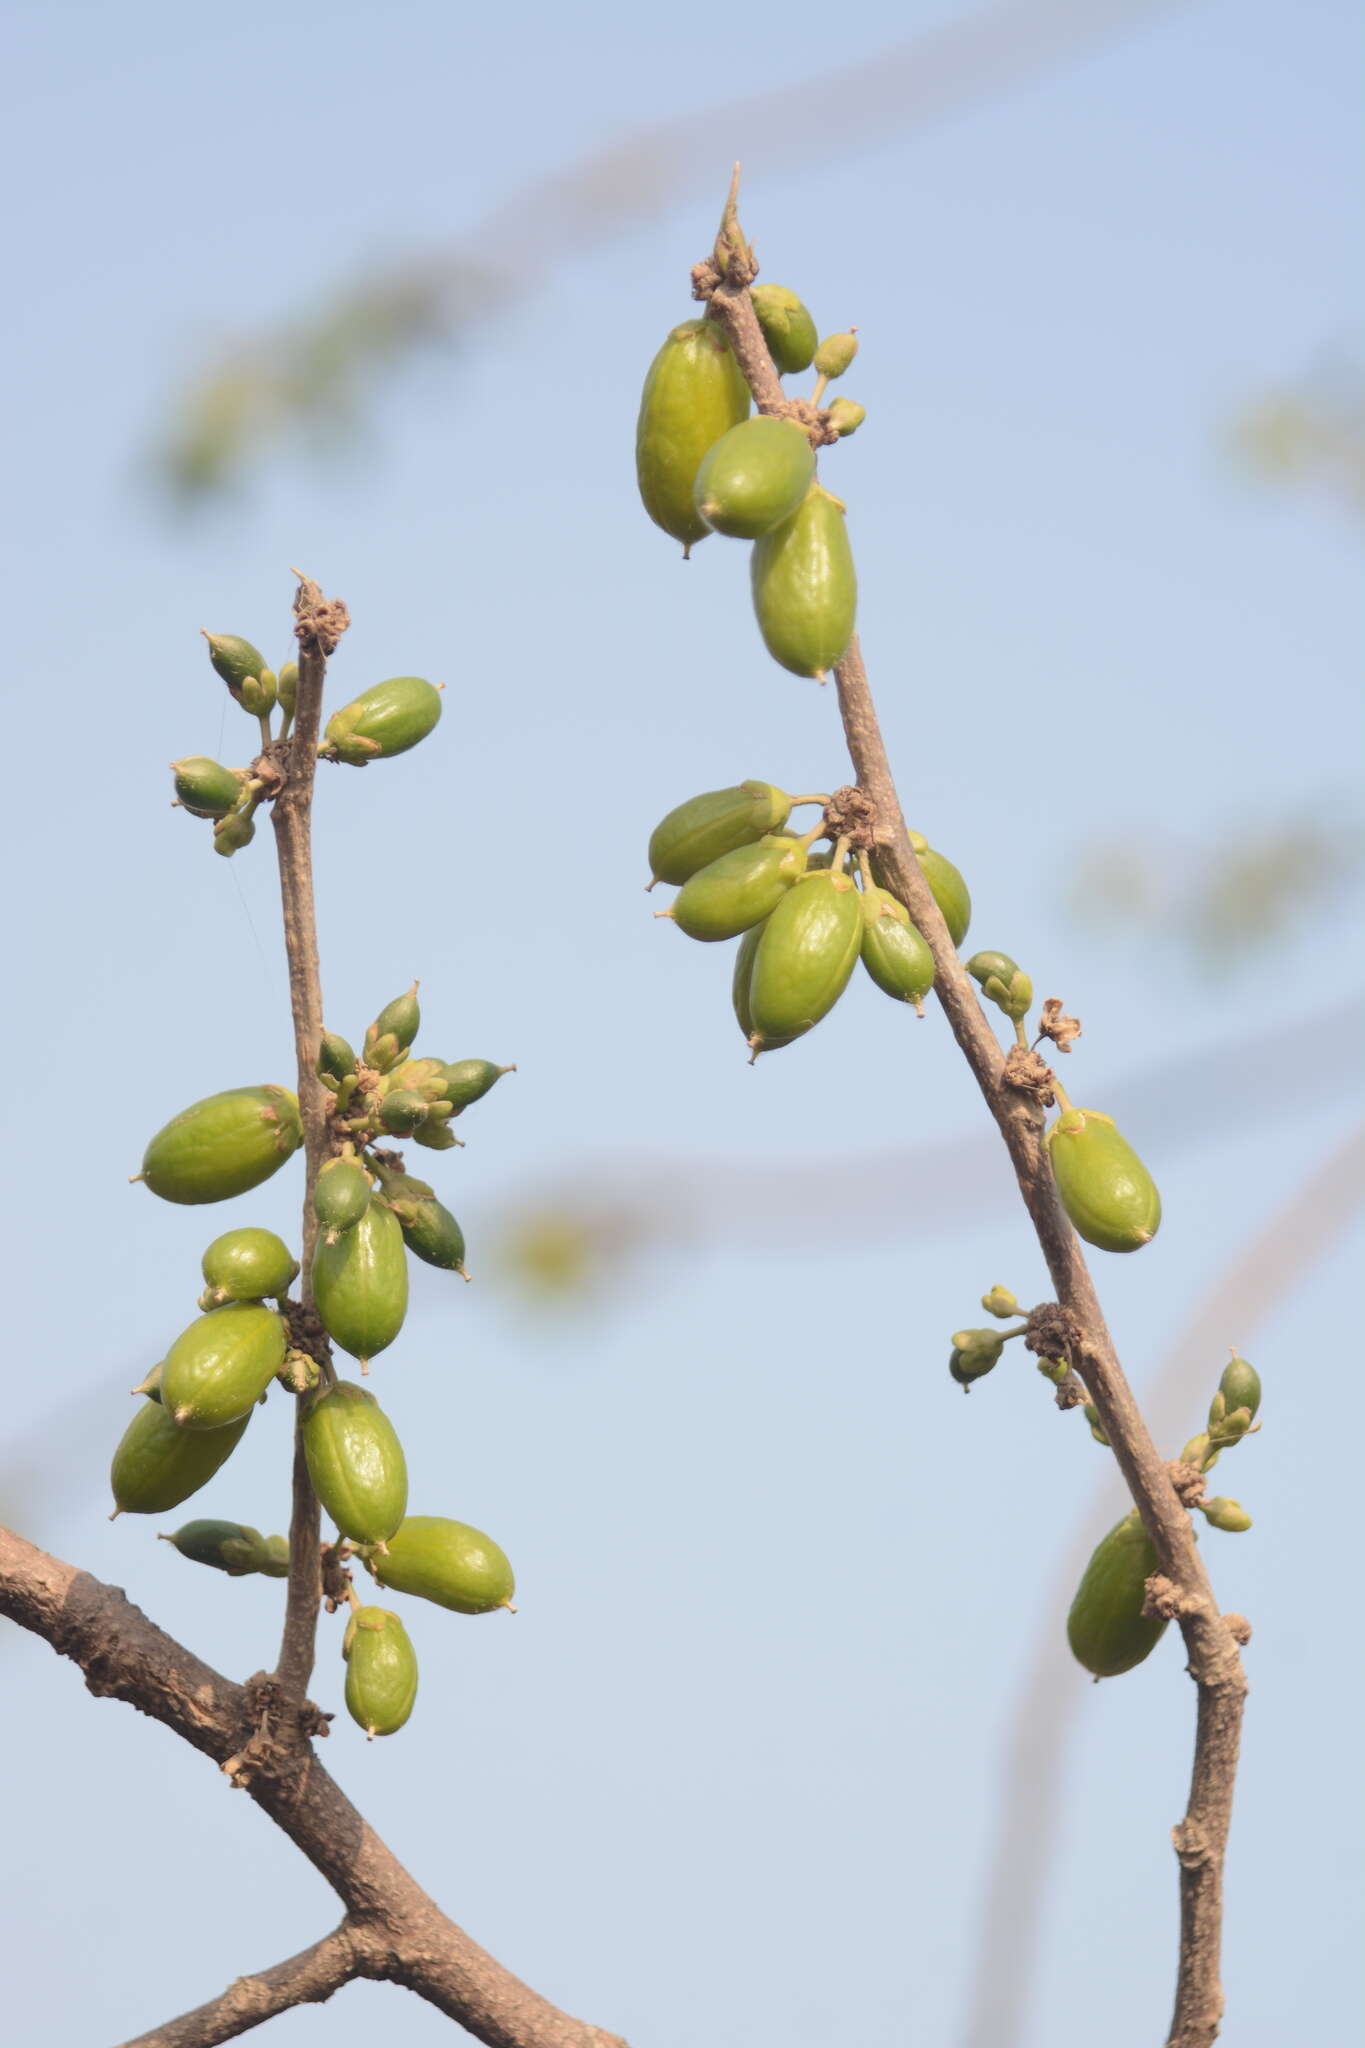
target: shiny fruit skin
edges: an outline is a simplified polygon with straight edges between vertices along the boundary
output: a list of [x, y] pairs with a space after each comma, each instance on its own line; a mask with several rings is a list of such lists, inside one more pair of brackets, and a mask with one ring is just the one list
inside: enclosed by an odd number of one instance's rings
[[408, 1300], [408, 1275], [402, 1234], [397, 1218], [383, 1205], [372, 1200], [364, 1216], [332, 1245], [320, 1242], [315, 1257], [313, 1277], [316, 1306], [329, 1336], [341, 1347], [364, 1364], [392, 1343], [402, 1327]]
[[904, 906], [892, 894], [875, 886], [863, 891], [864, 928], [861, 943], [861, 958], [866, 971], [880, 989], [893, 998], [910, 1003], [922, 1014], [923, 999], [933, 985], [934, 971], [932, 956]]
[[794, 291], [775, 285], [756, 285], [750, 293], [751, 301], [770, 354], [779, 374], [796, 374], [810, 367], [818, 344], [818, 332], [811, 314]]
[[397, 1732], [411, 1716], [418, 1688], [418, 1668], [414, 1649], [400, 1618], [389, 1610], [364, 1605], [354, 1611], [345, 1637], [346, 1674], [344, 1696], [349, 1714], [371, 1739]]
[[1143, 1615], [1146, 1580], [1159, 1569], [1156, 1552], [1135, 1510], [1115, 1525], [1098, 1545], [1087, 1566], [1067, 1617], [1068, 1642], [1078, 1661], [1097, 1678], [1115, 1676], [1132, 1669], [1150, 1654], [1168, 1625], [1164, 1617]]
[[279, 1314], [257, 1302], [235, 1302], [199, 1317], [174, 1341], [163, 1364], [159, 1390], [161, 1403], [178, 1428], [194, 1431], [220, 1430], [249, 1414], [283, 1363], [287, 1346], [284, 1324]]
[[671, 810], [655, 829], [649, 843], [648, 856], [652, 879], [681, 886], [700, 870], [727, 853], [780, 830], [787, 822], [792, 805], [784, 792], [762, 781], [747, 781], [733, 787], [700, 794]]
[[297, 1098], [286, 1088], [268, 1084], [224, 1091], [190, 1105], [156, 1133], [147, 1146], [139, 1178], [159, 1197], [180, 1204], [202, 1204], [227, 1199], [256, 1187], [274, 1174], [303, 1142]]
[[253, 1301], [284, 1297], [300, 1270], [299, 1263], [276, 1233], [257, 1227], [243, 1227], [222, 1234], [206, 1248], [200, 1265], [207, 1288], [220, 1304], [227, 1301]]
[[306, 1461], [315, 1492], [341, 1534], [358, 1543], [384, 1543], [401, 1525], [407, 1508], [408, 1482], [405, 1457], [394, 1427], [367, 1390], [341, 1380], [310, 1398], [303, 1411], [302, 1432]]
[[799, 676], [823, 677], [845, 654], [855, 625], [857, 589], [855, 570], [841, 503], [816, 483], [797, 510], [755, 543], [750, 564], [754, 610], [767, 650], [782, 667]]
[[750, 993], [754, 960], [767, 922], [766, 920], [744, 933], [737, 950], [732, 979], [732, 1006], [743, 1037], [748, 1041], [754, 1030]]
[[418, 745], [434, 728], [442, 714], [442, 693], [425, 678], [393, 677], [375, 685], [330, 717], [319, 752], [326, 758], [340, 760], [351, 765], [364, 765], [374, 759], [395, 757]]
[[672, 906], [673, 919], [688, 936], [708, 943], [736, 937], [768, 916], [806, 867], [806, 851], [798, 840], [782, 835], [768, 835], [754, 843], [742, 846], [708, 864], [689, 879]]
[[179, 1429], [161, 1401], [143, 1400], [114, 1452], [110, 1477], [117, 1512], [158, 1513], [173, 1509], [204, 1486], [230, 1455], [247, 1427], [251, 1413], [215, 1432]]
[[699, 516], [711, 530], [736, 538], [757, 539], [791, 516], [805, 499], [814, 478], [815, 454], [807, 433], [792, 420], [758, 415], [732, 428], [705, 453], [694, 483], [694, 503]]
[[1112, 1118], [1092, 1110], [1068, 1109], [1054, 1122], [1045, 1137], [1058, 1191], [1067, 1215], [1080, 1236], [1096, 1247], [1117, 1253], [1139, 1250], [1155, 1236], [1161, 1220], [1161, 1202], [1155, 1183], [1135, 1151], [1119, 1133]]
[[482, 1532], [460, 1522], [441, 1517], [409, 1516], [388, 1543], [387, 1552], [366, 1555], [367, 1567], [382, 1586], [427, 1599], [450, 1610], [470, 1614], [489, 1612], [509, 1604], [516, 1587], [511, 1567], [500, 1547]]
[[753, 1028], [750, 1041], [756, 1052], [785, 1045], [807, 1032], [829, 1012], [845, 988], [859, 956], [864, 920], [859, 895], [850, 878], [824, 869], [804, 876], [776, 907], [768, 919], [755, 955], [749, 989], [749, 1006]]
[[636, 455], [637, 479], [644, 508], [655, 523], [684, 545], [685, 554], [710, 531], [695, 510], [692, 493], [697, 471], [710, 446], [732, 427], [749, 416], [750, 392], [719, 323], [699, 319], [686, 321], [673, 329], [656, 355], [645, 380], [637, 426]]

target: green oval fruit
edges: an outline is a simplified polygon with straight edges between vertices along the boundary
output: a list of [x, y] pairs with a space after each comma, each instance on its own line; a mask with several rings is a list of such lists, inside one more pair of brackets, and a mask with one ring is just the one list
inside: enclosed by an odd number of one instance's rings
[[256, 829], [253, 810], [245, 809], [219, 819], [214, 827], [212, 844], [214, 851], [223, 857], [230, 857], [254, 840]]
[[729, 429], [707, 452], [697, 472], [693, 493], [695, 509], [708, 528], [732, 537], [756, 539], [793, 514], [806, 497], [815, 474], [815, 452], [804, 429], [789, 419], [758, 416]]
[[236, 1302], [198, 1318], [175, 1340], [163, 1364], [160, 1391], [162, 1404], [180, 1429], [218, 1430], [249, 1413], [284, 1361], [287, 1345], [282, 1317], [258, 1303]]
[[345, 1637], [346, 1674], [345, 1699], [349, 1713], [370, 1739], [395, 1733], [410, 1718], [418, 1687], [418, 1669], [414, 1649], [399, 1617], [390, 1611], [364, 1605], [353, 1612]]
[[354, 1227], [366, 1213], [370, 1202], [370, 1182], [356, 1159], [338, 1158], [326, 1163], [320, 1171], [312, 1196], [312, 1206], [329, 1242], [334, 1242], [341, 1233]]
[[850, 399], [839, 397], [832, 402], [828, 409], [828, 422], [842, 439], [855, 433], [866, 419], [866, 408]]
[[343, 1380], [310, 1397], [303, 1411], [302, 1434], [308, 1471], [321, 1504], [343, 1535], [359, 1543], [383, 1543], [396, 1532], [406, 1513], [408, 1484], [405, 1456], [392, 1425], [369, 1392]]
[[1045, 1136], [1062, 1205], [1080, 1236], [1093, 1245], [1116, 1253], [1139, 1249], [1155, 1236], [1161, 1219], [1160, 1197], [1152, 1178], [1133, 1148], [1119, 1134], [1112, 1118], [1092, 1110], [1068, 1109], [1061, 1114]]
[[409, 1516], [388, 1543], [386, 1553], [366, 1553], [365, 1564], [381, 1586], [419, 1597], [460, 1613], [479, 1614], [509, 1605], [516, 1585], [510, 1564], [499, 1546], [483, 1533], [460, 1522], [441, 1517]]
[[812, 316], [796, 294], [785, 288], [773, 285], [758, 285], [751, 290], [750, 298], [766, 343], [779, 374], [798, 373], [810, 367], [817, 347], [818, 335]]
[[847, 984], [858, 956], [865, 924], [858, 893], [850, 877], [819, 870], [802, 878], [777, 905], [767, 920], [754, 960], [749, 989], [749, 1006], [753, 1029], [749, 1041], [755, 1053], [785, 1045], [808, 1031], [828, 1013]]
[[859, 345], [855, 329], [825, 337], [819, 344], [813, 358], [817, 373], [826, 379], [834, 379], [844, 374], [858, 353]]
[[487, 1094], [500, 1078], [517, 1070], [515, 1064], [500, 1066], [483, 1059], [467, 1059], [444, 1064], [441, 1070], [442, 1080], [441, 1098], [451, 1102], [458, 1113]]
[[393, 1342], [401, 1328], [407, 1309], [408, 1279], [402, 1232], [396, 1217], [380, 1203], [371, 1202], [364, 1216], [333, 1245], [319, 1244], [315, 1257], [313, 1275], [315, 1304], [330, 1338], [364, 1365]]
[[265, 1555], [265, 1541], [256, 1529], [226, 1521], [201, 1519], [189, 1522], [171, 1535], [160, 1534], [159, 1540], [169, 1541], [182, 1556], [233, 1576], [247, 1575], [257, 1571]]
[[365, 1058], [369, 1059], [374, 1048], [382, 1041], [390, 1037], [395, 1039], [400, 1049], [400, 1056], [405, 1056], [420, 1030], [420, 1008], [417, 996], [419, 982], [415, 981], [410, 988], [386, 1004], [374, 1021], [367, 1027], [365, 1038]]
[[765, 782], [747, 781], [737, 786], [703, 793], [676, 807], [658, 824], [650, 838], [648, 856], [652, 880], [681, 886], [702, 868], [739, 847], [753, 843], [785, 825], [792, 809], [786, 793]]
[[280, 708], [287, 720], [292, 720], [296, 706], [298, 679], [298, 663], [291, 660], [282, 664], [277, 674], [277, 700]]
[[1068, 1643], [1079, 1662], [1096, 1677], [1115, 1676], [1133, 1668], [1148, 1656], [1167, 1627], [1166, 1619], [1142, 1613], [1146, 1581], [1158, 1568], [1157, 1554], [1135, 1510], [1115, 1525], [1099, 1544], [1088, 1563], [1067, 1618]]
[[332, 715], [328, 722], [319, 752], [323, 757], [363, 766], [373, 759], [393, 757], [412, 749], [434, 729], [442, 713], [441, 692], [423, 678], [394, 677], [375, 685]]
[[821, 677], [844, 655], [853, 632], [856, 613], [856, 575], [841, 502], [816, 483], [798, 509], [755, 543], [751, 565], [752, 594], [757, 620], [768, 651], [781, 666], [798, 675]]
[[380, 1120], [385, 1130], [392, 1135], [404, 1136], [413, 1133], [427, 1118], [428, 1104], [424, 1096], [414, 1090], [398, 1090], [383, 1097], [380, 1107]]
[[238, 636], [227, 634], [216, 635], [204, 633], [212, 665], [234, 696], [240, 695], [243, 684], [268, 672], [268, 666], [260, 652], [253, 644]]
[[1234, 1353], [1229, 1365], [1225, 1367], [1219, 1383], [1220, 1390], [1224, 1396], [1227, 1411], [1247, 1410], [1254, 1420], [1261, 1404], [1262, 1390], [1259, 1373], [1248, 1361]]
[[162, 1199], [183, 1204], [202, 1204], [226, 1199], [254, 1188], [270, 1177], [303, 1142], [297, 1098], [285, 1088], [269, 1084], [221, 1092], [188, 1106], [160, 1130], [147, 1145], [139, 1178]]
[[797, 839], [784, 835], [767, 835], [755, 843], [738, 847], [702, 868], [686, 882], [670, 909], [679, 928], [692, 938], [710, 942], [736, 937], [768, 916], [806, 867], [806, 851]]
[[710, 447], [730, 428], [748, 417], [751, 395], [723, 331], [716, 322], [695, 319], [674, 328], [655, 357], [644, 384], [637, 427], [636, 456], [638, 486], [649, 518], [684, 545], [684, 554], [709, 531], [693, 504], [693, 485], [699, 465]]
[[262, 1228], [244, 1227], [225, 1233], [213, 1241], [203, 1254], [201, 1268], [207, 1288], [217, 1305], [230, 1301], [252, 1301], [284, 1297], [301, 1267], [278, 1235]]
[[933, 985], [934, 965], [927, 945], [899, 900], [883, 889], [875, 886], [864, 890], [861, 900], [864, 922], [861, 944], [862, 963], [877, 986], [892, 997], [913, 1004], [919, 1014], [923, 1015], [923, 999]]
[[428, 1264], [439, 1269], [463, 1273], [466, 1248], [464, 1236], [457, 1219], [437, 1200], [432, 1198], [411, 1205], [407, 1213], [399, 1210], [399, 1221], [407, 1248]]
[[221, 819], [234, 809], [241, 795], [245, 777], [241, 771], [230, 769], [207, 757], [187, 757], [171, 764], [177, 801], [195, 816]]
[[315, 1071], [320, 1079], [329, 1077], [339, 1083], [355, 1074], [357, 1067], [356, 1055], [348, 1042], [338, 1034], [324, 1031], [321, 1038]]
[[[908, 833], [910, 845], [955, 945], [960, 947], [969, 928], [972, 908], [969, 890], [961, 873], [952, 863], [930, 846], [921, 834], [911, 829]], [[871, 863], [876, 873], [880, 867], [875, 852]]]
[[192, 1431], [178, 1428], [162, 1402], [147, 1399], [141, 1403], [113, 1455], [110, 1477], [117, 1512], [159, 1513], [177, 1506], [205, 1485], [230, 1455], [247, 1427], [251, 1411], [220, 1430]]
[[767, 922], [766, 919], [743, 934], [737, 951], [732, 980], [732, 1005], [737, 1022], [747, 1043], [754, 1030], [750, 993], [754, 960]]

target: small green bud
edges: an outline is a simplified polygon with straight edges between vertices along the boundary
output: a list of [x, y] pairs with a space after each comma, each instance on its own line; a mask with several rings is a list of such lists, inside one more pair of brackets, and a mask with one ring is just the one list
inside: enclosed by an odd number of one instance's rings
[[953, 1335], [949, 1368], [951, 1376], [967, 1390], [973, 1381], [992, 1371], [1002, 1354], [1005, 1340], [995, 1332], [987, 1329], [959, 1331]]
[[403, 1058], [403, 1049], [395, 1035], [390, 1032], [372, 1040], [367, 1032], [363, 1056], [366, 1064], [385, 1074]]
[[269, 672], [260, 651], [245, 639], [229, 634], [216, 635], [205, 633], [212, 666], [240, 703], [242, 687], [249, 680], [260, 678]]
[[1237, 1501], [1225, 1497], [1217, 1497], [1203, 1503], [1202, 1511], [1210, 1524], [1216, 1528], [1231, 1533], [1244, 1533], [1252, 1527], [1252, 1518]]
[[459, 1146], [464, 1142], [457, 1138], [446, 1122], [426, 1122], [410, 1134], [414, 1142], [426, 1148], [441, 1151]]
[[1015, 1295], [1002, 1285], [997, 1283], [989, 1292], [981, 1297], [981, 1306], [989, 1313], [1002, 1320], [1018, 1315], [1021, 1311]]
[[318, 1384], [321, 1377], [321, 1370], [317, 1361], [309, 1354], [300, 1350], [291, 1349], [287, 1352], [284, 1360], [275, 1376], [281, 1385], [295, 1394], [305, 1393]]
[[1037, 1363], [1037, 1370], [1054, 1384], [1059, 1385], [1067, 1378], [1069, 1368], [1064, 1360], [1045, 1358], [1038, 1358]]
[[1224, 1417], [1220, 1432], [1222, 1436], [1237, 1439], [1251, 1429], [1253, 1419], [1249, 1410], [1245, 1408], [1234, 1409]]
[[965, 963], [968, 973], [981, 985], [983, 994], [1013, 1019], [1023, 1019], [1032, 1003], [1033, 990], [1031, 981], [1010, 957], [998, 952], [986, 950], [976, 953]]
[[326, 1079], [329, 1075], [339, 1083], [355, 1074], [357, 1066], [356, 1055], [347, 1041], [336, 1033], [323, 1031], [315, 1071], [319, 1078]]
[[834, 379], [844, 374], [856, 356], [859, 346], [855, 328], [845, 332], [825, 337], [815, 351], [814, 364], [817, 374], [827, 379]]
[[248, 811], [237, 811], [220, 820], [214, 827], [213, 844], [215, 852], [229, 858], [254, 839], [256, 828], [253, 814]]
[[[417, 998], [419, 983], [415, 980], [410, 989], [387, 1004], [367, 1029], [365, 1036], [365, 1058], [368, 1064], [379, 1066], [381, 1071], [389, 1070], [374, 1055], [390, 1038], [398, 1045], [400, 1057], [406, 1056], [407, 1051], [414, 1042], [420, 1027], [420, 1010]], [[396, 1060], [389, 1060], [388, 1065], [396, 1064]]]
[[244, 710], [257, 717], [265, 716], [273, 709], [276, 701], [276, 679], [273, 671], [265, 668], [260, 676], [245, 679], [238, 690], [234, 694]]
[[774, 285], [757, 285], [751, 292], [751, 301], [774, 363], [780, 374], [797, 373], [811, 366], [817, 344], [817, 331], [810, 313], [796, 294], [788, 289]]
[[177, 802], [194, 816], [221, 819], [235, 808], [241, 797], [245, 777], [243, 771], [228, 768], [207, 757], [187, 757], [171, 764]]
[[828, 408], [829, 423], [841, 438], [847, 437], [857, 431], [866, 418], [866, 410], [863, 406], [844, 397], [837, 397]]
[[1187, 1441], [1180, 1454], [1180, 1461], [1194, 1466], [1204, 1472], [1211, 1470], [1218, 1457], [1218, 1452], [1211, 1449], [1210, 1440], [1208, 1433], [1202, 1433]]
[[1254, 1420], [1261, 1402], [1262, 1392], [1260, 1376], [1251, 1364], [1234, 1352], [1229, 1364], [1223, 1371], [1219, 1385], [1229, 1408], [1246, 1408]]
[[289, 1572], [290, 1556], [288, 1538], [282, 1535], [272, 1535], [264, 1540], [262, 1558], [256, 1569], [263, 1575], [274, 1578], [288, 1578]]
[[1226, 1398], [1221, 1389], [1215, 1393], [1210, 1405], [1208, 1420], [1210, 1432], [1217, 1430], [1222, 1423], [1227, 1410]]
[[296, 705], [298, 678], [298, 667], [296, 662], [291, 660], [282, 665], [277, 675], [276, 684], [276, 693], [279, 706], [286, 718], [292, 719]]
[[403, 1136], [413, 1134], [427, 1119], [428, 1106], [423, 1096], [417, 1090], [398, 1090], [384, 1098], [380, 1106], [380, 1119], [386, 1131], [393, 1135]]

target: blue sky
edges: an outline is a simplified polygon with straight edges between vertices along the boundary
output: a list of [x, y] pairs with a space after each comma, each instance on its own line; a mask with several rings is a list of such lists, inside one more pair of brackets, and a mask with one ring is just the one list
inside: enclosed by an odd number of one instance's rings
[[[1014, 1359], [965, 1402], [946, 1377], [947, 1338], [996, 1279], [1038, 1297], [1041, 1267], [949, 1035], [855, 986], [819, 1032], [750, 1072], [728, 1011], [729, 958], [650, 920], [642, 851], [656, 817], [692, 792], [755, 774], [805, 791], [846, 777], [832, 699], [766, 662], [750, 617], [743, 547], [713, 539], [684, 568], [635, 500], [630, 456], [640, 380], [707, 247], [735, 155], [764, 271], [864, 344], [846, 384], [869, 420], [821, 471], [849, 503], [865, 649], [909, 815], [970, 877], [976, 944], [1004, 947], [1085, 1020], [1067, 1085], [1100, 1109], [1141, 1073], [1278, 1026], [1281, 1049], [1230, 1129], [1131, 1128], [1167, 1203], [1161, 1238], [1137, 1260], [1096, 1259], [1110, 1321], [1140, 1389], [1202, 1293], [1360, 1115], [1340, 1046], [1297, 1027], [1356, 986], [1358, 897], [1218, 981], [1186, 973], [1175, 948], [1078, 930], [1062, 909], [1076, 866], [1115, 832], [1153, 855], [1348, 801], [1359, 764], [1359, 530], [1329, 497], [1250, 486], [1226, 451], [1238, 408], [1361, 336], [1351, 95], [1360, 35], [1345, 5], [1173, 5], [931, 125], [755, 154], [740, 119], [641, 226], [568, 253], [469, 339], [390, 378], [355, 441], [327, 460], [290, 448], [203, 516], [170, 515], [147, 486], [148, 452], [180, 383], [219, 347], [373, 262], [463, 237], [522, 188], [605, 143], [888, 51], [953, 10], [785, 8], [779, 22], [698, 1], [682, 15], [246, 5], [230, 18], [159, 6], [19, 8], [7, 74], [12, 325], [6, 827], [19, 1074], [8, 1104], [12, 1455], [2, 1475], [24, 1533], [118, 1584], [220, 1668], [245, 1676], [273, 1654], [279, 1587], [195, 1572], [152, 1536], [182, 1517], [106, 1523], [105, 1471], [134, 1383], [193, 1313], [202, 1245], [235, 1220], [295, 1231], [298, 1174], [209, 1213], [175, 1210], [126, 1185], [148, 1135], [186, 1101], [240, 1082], [290, 1078], [269, 835], [229, 864], [167, 800], [170, 758], [246, 745], [201, 652], [201, 625], [286, 650], [294, 563], [352, 605], [331, 702], [396, 672], [447, 684], [439, 732], [406, 761], [321, 778], [316, 840], [327, 1015], [347, 1035], [420, 974], [430, 1050], [519, 1062], [431, 1174], [465, 1226], [476, 1287], [418, 1274], [410, 1325], [373, 1380], [414, 1464], [413, 1506], [488, 1527], [518, 1566], [521, 1613], [476, 1624], [410, 1605], [423, 1689], [403, 1735], [367, 1748], [342, 1715], [326, 1761], [441, 1903], [540, 1990], [646, 2048], [880, 2048], [965, 2042], [1010, 1705], [1040, 1631], [1056, 1637], [1070, 1730], [1059, 1844], [1015, 2048], [1144, 2047], [1163, 2038], [1176, 1931], [1172, 1856], [1194, 1717], [1174, 1640], [1129, 1678], [1092, 1689], [1065, 1658], [1059, 1564], [1092, 1506], [1105, 1456]], [[1220, 1598], [1253, 1617], [1252, 1698], [1229, 1874], [1229, 2035], [1243, 2048], [1345, 2036], [1358, 1883], [1357, 1644], [1339, 1635], [1355, 1495], [1333, 1384], [1354, 1315], [1358, 1221], [1245, 1342], [1266, 1380], [1265, 1431], [1218, 1475], [1257, 1518], [1247, 1538], [1204, 1537]], [[43, 1645], [6, 1630], [13, 1854], [1, 1879], [15, 2037], [65, 2048], [136, 2033], [323, 1932], [331, 1896], [256, 1812], [159, 1728], [89, 1696]], [[496, 1228], [545, 1191], [575, 1212], [628, 1177], [664, 1220], [603, 1296], [547, 1316], [498, 1282]], [[436, 2041], [448, 2023], [393, 1990], [355, 1987], [274, 2025], [294, 2042]], [[285, 1410], [274, 1402], [195, 1510], [284, 1526]], [[849, 1183], [926, 1148], [971, 1159], [970, 1220], [939, 1231], [933, 1176], [882, 1211]], [[1171, 1450], [1200, 1423], [1223, 1353], [1194, 1359]], [[340, 1707], [339, 1631], [324, 1624], [316, 1696]]]

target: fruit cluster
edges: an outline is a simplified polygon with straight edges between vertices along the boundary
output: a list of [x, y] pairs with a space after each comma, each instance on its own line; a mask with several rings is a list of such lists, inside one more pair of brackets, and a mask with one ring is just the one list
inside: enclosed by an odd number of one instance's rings
[[[690, 938], [710, 942], [739, 938], [732, 988], [734, 1012], [752, 1055], [791, 1044], [825, 1017], [843, 992], [859, 958], [879, 989], [923, 1014], [923, 999], [933, 984], [934, 968], [927, 946], [901, 902], [877, 883], [868, 853], [856, 852], [823, 817], [805, 834], [786, 829], [793, 807], [830, 803], [823, 795], [794, 797], [766, 782], [748, 781], [733, 787], [701, 794], [676, 807], [657, 826], [649, 841], [650, 887], [661, 880], [680, 885], [680, 893], [665, 912]], [[958, 870], [916, 834], [910, 834], [940, 908], [956, 939], [966, 934], [971, 900]], [[824, 852], [811, 851], [821, 837], [833, 842]]]
[[853, 635], [858, 584], [841, 501], [817, 482], [814, 449], [853, 433], [865, 417], [863, 408], [846, 399], [820, 409], [827, 382], [846, 371], [859, 346], [852, 331], [818, 341], [812, 317], [796, 295], [778, 286], [755, 288], [751, 299], [777, 371], [786, 375], [814, 366], [818, 377], [810, 399], [750, 419], [750, 392], [725, 332], [712, 319], [691, 319], [671, 330], [645, 377], [637, 429], [637, 480], [650, 519], [683, 544], [684, 556], [711, 531], [752, 542], [751, 579], [754, 610], [764, 642], [774, 661], [797, 675], [823, 677], [843, 656]]
[[[292, 660], [271, 671], [256, 646], [237, 635], [205, 635], [212, 665], [240, 706], [258, 721], [263, 753], [249, 768], [229, 768], [207, 756], [189, 756], [171, 764], [175, 790], [173, 803], [195, 816], [212, 820], [214, 850], [228, 858], [253, 841], [257, 808], [279, 788], [279, 776], [268, 750], [288, 739], [293, 724], [298, 684], [298, 666]], [[442, 701], [438, 687], [418, 677], [394, 677], [373, 686], [331, 716], [317, 750], [320, 758], [359, 766], [408, 751], [431, 732], [441, 716]], [[281, 714], [278, 731], [272, 727], [272, 714]]]

